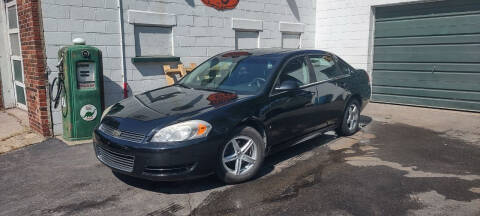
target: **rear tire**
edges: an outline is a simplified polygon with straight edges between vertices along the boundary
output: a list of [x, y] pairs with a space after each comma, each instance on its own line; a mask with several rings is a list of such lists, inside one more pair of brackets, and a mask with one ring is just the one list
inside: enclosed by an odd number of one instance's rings
[[234, 184], [243, 182], [249, 180], [255, 176], [260, 169], [264, 159], [265, 149], [265, 144], [262, 137], [258, 131], [251, 127], [244, 127], [238, 129], [230, 139], [220, 147], [217, 156], [217, 170], [216, 172], [219, 179], [228, 184]]
[[348, 103], [344, 112], [343, 117], [341, 124], [337, 127], [336, 132], [339, 136], [349, 136], [355, 134], [359, 129], [360, 107], [359, 103], [355, 98]]

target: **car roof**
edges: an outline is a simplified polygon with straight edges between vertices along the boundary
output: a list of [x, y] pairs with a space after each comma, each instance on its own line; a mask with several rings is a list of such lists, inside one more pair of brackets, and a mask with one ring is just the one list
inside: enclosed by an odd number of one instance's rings
[[305, 49], [294, 49], [274, 48], [259, 48], [255, 49], [244, 49], [228, 51], [221, 54], [224, 55], [229, 53], [242, 52], [247, 52], [252, 56], [263, 56], [267, 55], [270, 57], [287, 57], [292, 55], [308, 53], [322, 54], [326, 54], [329, 53], [321, 50]]

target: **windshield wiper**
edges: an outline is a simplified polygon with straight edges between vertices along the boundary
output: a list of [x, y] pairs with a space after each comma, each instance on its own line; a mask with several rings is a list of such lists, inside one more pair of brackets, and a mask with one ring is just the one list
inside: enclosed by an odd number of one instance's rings
[[180, 83], [178, 83], [174, 84], [188, 89], [192, 89], [192, 88], [184, 84]]
[[209, 88], [196, 88], [194, 89], [200, 90], [211, 91], [215, 92], [219, 92], [231, 94], [238, 94], [234, 91], [230, 90], [219, 89]]

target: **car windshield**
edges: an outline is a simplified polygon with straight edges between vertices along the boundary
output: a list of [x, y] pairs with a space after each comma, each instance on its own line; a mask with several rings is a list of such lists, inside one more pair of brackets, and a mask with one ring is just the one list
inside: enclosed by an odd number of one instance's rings
[[270, 57], [262, 56], [236, 55], [232, 55], [224, 54], [224, 55], [213, 57], [200, 65], [180, 81], [179, 84], [189, 88], [233, 92], [239, 94], [256, 94], [264, 88], [277, 66], [279, 59]]

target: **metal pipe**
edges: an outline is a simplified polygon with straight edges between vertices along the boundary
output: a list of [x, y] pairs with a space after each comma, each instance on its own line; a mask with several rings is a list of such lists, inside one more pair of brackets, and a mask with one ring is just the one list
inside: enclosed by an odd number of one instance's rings
[[123, 5], [122, 0], [118, 0], [119, 16], [120, 33], [121, 39], [121, 58], [122, 64], [123, 92], [123, 97], [126, 98], [128, 97], [128, 86], [127, 77], [125, 57], [125, 41], [124, 26]]

